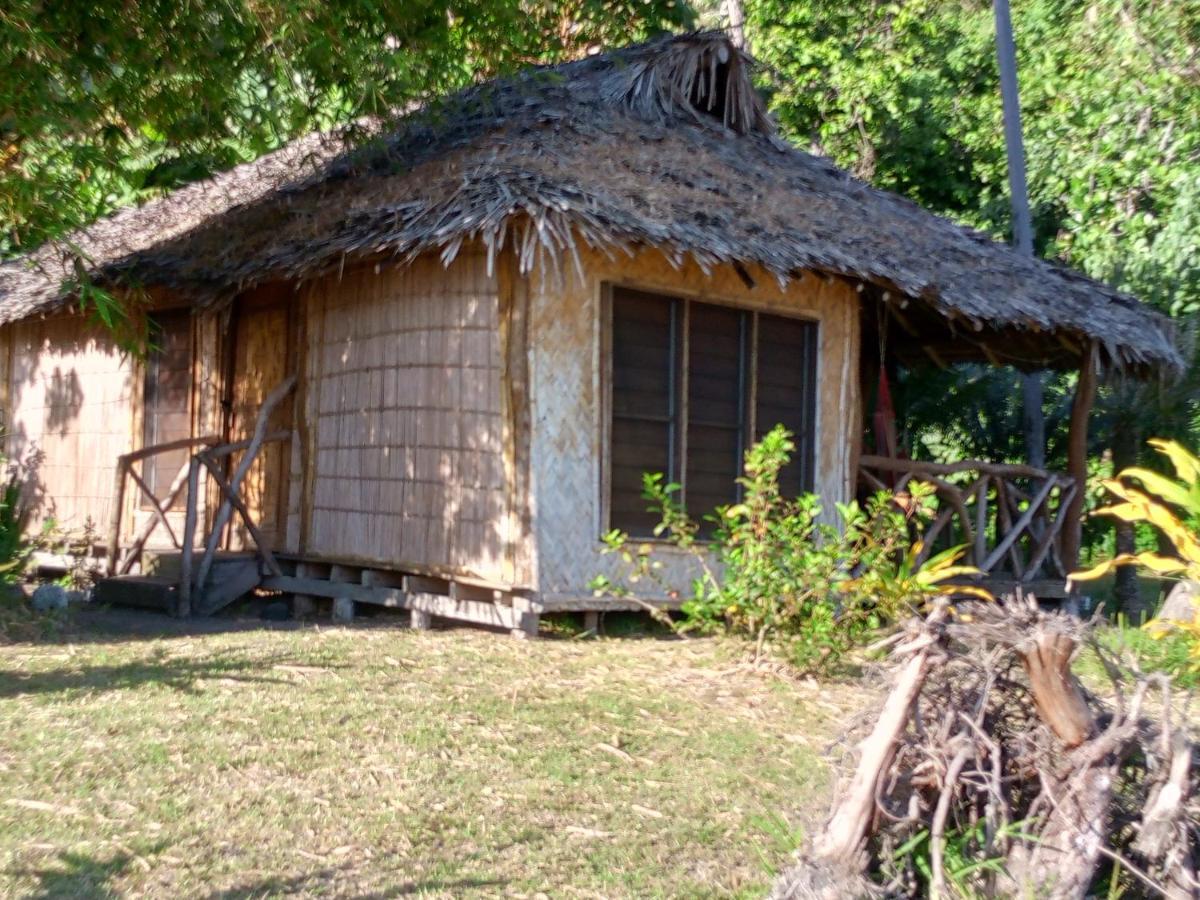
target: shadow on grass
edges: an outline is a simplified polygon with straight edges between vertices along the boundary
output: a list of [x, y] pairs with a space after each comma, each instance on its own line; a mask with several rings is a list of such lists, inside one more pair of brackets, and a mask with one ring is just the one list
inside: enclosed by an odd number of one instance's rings
[[149, 684], [162, 685], [185, 693], [196, 693], [198, 681], [219, 679], [264, 684], [293, 684], [289, 678], [265, 674], [274, 664], [286, 662], [284, 658], [265, 658], [257, 655], [242, 659], [229, 656], [218, 656], [203, 658], [178, 658], [161, 651], [148, 658], [115, 665], [91, 665], [75, 668], [60, 668], [49, 671], [25, 673], [0, 672], [0, 699], [33, 694], [114, 691], [135, 689]]
[[[331, 882], [346, 870], [338, 868], [329, 868], [292, 878], [268, 878], [251, 884], [238, 886], [205, 895], [203, 900], [257, 900], [268, 897], [318, 894], [325, 895], [332, 886]], [[389, 898], [423, 895], [431, 892], [446, 893], [456, 896], [465, 891], [491, 889], [497, 891], [508, 883], [506, 879], [488, 878], [434, 879], [411, 881], [382, 890], [353, 894], [338, 894], [351, 900], [385, 900]]]
[[[96, 898], [100, 900], [122, 897], [124, 893], [116, 888], [113, 882], [127, 871], [134, 862], [135, 857], [127, 853], [117, 854], [107, 858], [100, 858], [77, 852], [61, 852], [57, 858], [58, 865], [51, 868], [17, 870], [10, 873], [20, 877], [34, 877], [39, 885], [25, 897], [49, 900], [53, 898]], [[154, 848], [151, 852], [162, 850], [164, 845]]]

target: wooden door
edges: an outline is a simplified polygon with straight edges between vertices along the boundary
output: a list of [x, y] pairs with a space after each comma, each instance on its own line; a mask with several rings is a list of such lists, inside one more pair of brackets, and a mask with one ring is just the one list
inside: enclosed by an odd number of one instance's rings
[[[294, 368], [294, 347], [291, 309], [287, 292], [259, 291], [239, 300], [233, 323], [232, 373], [229, 383], [229, 440], [233, 442], [251, 437], [263, 400]], [[250, 512], [272, 549], [282, 549], [286, 538], [286, 518], [290, 449], [289, 442], [273, 442], [264, 446], [244, 481], [240, 493]], [[268, 430], [292, 428], [293, 404], [290, 396], [275, 409]], [[239, 517], [235, 516], [229, 539], [229, 549], [250, 549], [254, 544]], [[235, 471], [242, 454], [233, 454], [228, 471]]]

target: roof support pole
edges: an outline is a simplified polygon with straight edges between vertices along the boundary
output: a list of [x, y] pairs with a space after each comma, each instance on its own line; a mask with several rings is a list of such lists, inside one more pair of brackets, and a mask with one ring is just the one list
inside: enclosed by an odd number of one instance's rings
[[1068, 573], [1077, 570], [1081, 543], [1082, 517], [1086, 491], [1088, 435], [1088, 421], [1095, 397], [1098, 373], [1098, 352], [1094, 341], [1085, 352], [1073, 401], [1069, 424], [1067, 456], [1068, 474], [1075, 480], [1076, 488], [1065, 508], [1059, 511], [1059, 516], [1067, 516], [1063, 532], [1062, 561]]

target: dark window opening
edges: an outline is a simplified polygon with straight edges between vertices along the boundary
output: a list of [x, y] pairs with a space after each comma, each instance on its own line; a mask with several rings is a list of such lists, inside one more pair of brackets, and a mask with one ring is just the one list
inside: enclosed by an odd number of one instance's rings
[[[642, 496], [642, 473], [660, 472], [681, 486], [681, 501], [695, 518], [738, 499], [737, 481], [747, 447], [780, 422], [793, 432], [798, 449], [779, 479], [784, 493], [793, 496], [813, 489], [814, 468], [817, 327], [812, 322], [615, 287], [611, 295], [611, 402], [609, 474], [609, 525], [639, 536], [649, 536], [658, 519]], [[703, 535], [711, 535], [711, 523], [704, 523]]]
[[[146, 359], [143, 393], [143, 423], [142, 446], [147, 447], [186, 438], [191, 435], [190, 406], [192, 362], [190, 316], [186, 310], [154, 314], [152, 318], [150, 336], [152, 348]], [[184, 448], [151, 456], [142, 461], [142, 477], [159, 502], [166, 500], [172, 482], [188, 458], [189, 450]], [[142, 497], [142, 508], [150, 508], [149, 501]]]

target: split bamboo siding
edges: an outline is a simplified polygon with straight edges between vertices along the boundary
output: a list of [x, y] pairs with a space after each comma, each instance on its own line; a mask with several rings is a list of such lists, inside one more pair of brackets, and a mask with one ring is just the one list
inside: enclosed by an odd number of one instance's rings
[[406, 268], [362, 269], [316, 283], [309, 294], [308, 389], [313, 426], [306, 552], [318, 556], [446, 568], [498, 580], [503, 574], [506, 502], [501, 419], [501, 368], [497, 279], [487, 274], [484, 256], [465, 253], [447, 269], [435, 258], [422, 258]]
[[[646, 251], [630, 259], [619, 255], [612, 259], [595, 252], [581, 252], [583, 277], [566, 261], [560, 274], [544, 269], [531, 275], [530, 362], [533, 395], [532, 476], [534, 487], [534, 531], [538, 564], [537, 587], [546, 600], [575, 604], [589, 601], [588, 583], [599, 573], [616, 574], [614, 558], [602, 555], [600, 537], [608, 527], [605, 505], [607, 391], [605, 371], [607, 364], [603, 285], [610, 283], [801, 318], [818, 323], [817, 409], [815, 444], [815, 490], [825, 498], [827, 514], [835, 501], [849, 500], [853, 493], [852, 475], [858, 438], [859, 301], [852, 285], [810, 273], [780, 289], [778, 281], [763, 269], [749, 267], [752, 288], [729, 266], [717, 266], [707, 274], [691, 261], [676, 269], [657, 251]], [[692, 560], [666, 552], [665, 576], [677, 589], [685, 590], [695, 572]]]
[[10, 461], [26, 466], [25, 497], [33, 512], [31, 527], [36, 530], [45, 519], [53, 517], [63, 529], [79, 530], [89, 517], [101, 531], [109, 520], [117, 456], [131, 450], [133, 436], [134, 366], [102, 331], [86, 324], [82, 317], [65, 315], [42, 320], [25, 320], [5, 328], [0, 339], [9, 351], [4, 381], [7, 396], [4, 449]]

